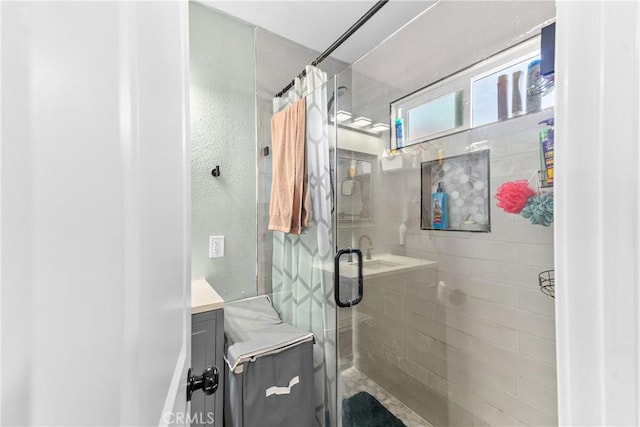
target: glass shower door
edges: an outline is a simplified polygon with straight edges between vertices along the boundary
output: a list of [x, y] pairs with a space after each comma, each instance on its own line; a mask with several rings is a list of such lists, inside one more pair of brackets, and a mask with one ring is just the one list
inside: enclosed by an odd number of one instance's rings
[[[334, 156], [335, 167], [332, 175], [335, 201], [334, 220], [336, 255], [335, 266], [337, 272], [334, 282], [335, 287], [337, 342], [338, 352], [337, 359], [338, 407], [339, 419], [336, 425], [350, 426], [363, 425], [397, 425], [398, 419], [385, 408], [386, 398], [381, 388], [376, 388], [375, 383], [358, 368], [363, 365], [370, 366], [370, 357], [380, 357], [378, 350], [380, 341], [388, 344], [394, 338], [390, 335], [381, 336], [375, 331], [380, 319], [382, 289], [376, 279], [391, 274], [395, 264], [390, 258], [391, 249], [376, 244], [382, 241], [380, 234], [384, 232], [380, 226], [385, 223], [384, 213], [377, 208], [384, 200], [378, 200], [376, 190], [380, 177], [378, 156], [387, 148], [389, 139], [388, 127], [380, 123], [388, 123], [388, 105], [373, 110], [364, 105], [354, 105], [358, 100], [354, 97], [350, 72], [336, 76], [336, 90], [338, 94], [334, 110], [336, 142]], [[361, 117], [360, 111], [367, 111], [367, 117]]]

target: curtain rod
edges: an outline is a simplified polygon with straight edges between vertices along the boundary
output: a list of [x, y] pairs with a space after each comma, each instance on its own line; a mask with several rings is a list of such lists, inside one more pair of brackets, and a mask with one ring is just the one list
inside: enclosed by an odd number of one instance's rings
[[[363, 25], [380, 9], [390, 0], [380, 0], [370, 9], [330, 46], [313, 61], [311, 63], [312, 66], [316, 66], [326, 58]], [[280, 97], [295, 85], [295, 78], [288, 85], [275, 95], [275, 97]], [[296, 77], [304, 77], [306, 74], [306, 70], [304, 70]]]

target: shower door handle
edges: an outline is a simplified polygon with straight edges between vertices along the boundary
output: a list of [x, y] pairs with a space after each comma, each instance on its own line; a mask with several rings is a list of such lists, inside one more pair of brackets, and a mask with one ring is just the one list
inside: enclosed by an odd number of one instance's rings
[[[346, 248], [338, 251], [334, 260], [334, 296], [336, 304], [340, 307], [351, 307], [356, 305], [362, 301], [363, 297], [363, 259], [362, 252], [356, 248]], [[340, 297], [340, 258], [346, 254], [355, 254], [357, 258], [357, 270], [358, 294], [356, 298], [343, 302]]]

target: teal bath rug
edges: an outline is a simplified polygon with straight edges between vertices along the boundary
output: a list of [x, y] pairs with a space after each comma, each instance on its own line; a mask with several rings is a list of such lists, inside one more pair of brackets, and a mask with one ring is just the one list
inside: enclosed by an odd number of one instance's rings
[[405, 427], [407, 426], [382, 405], [377, 399], [367, 392], [363, 391], [352, 396], [347, 399], [343, 400], [342, 409], [343, 427]]

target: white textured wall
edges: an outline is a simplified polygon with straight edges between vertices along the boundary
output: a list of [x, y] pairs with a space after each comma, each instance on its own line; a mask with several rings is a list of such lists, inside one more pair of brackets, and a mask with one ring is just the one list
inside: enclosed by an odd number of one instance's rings
[[[403, 170], [377, 176], [374, 196], [376, 225], [373, 247], [379, 252], [403, 252], [409, 256], [439, 261], [434, 273], [398, 276], [386, 281], [375, 280], [365, 290], [365, 302], [356, 309], [362, 312], [364, 321], [356, 324], [356, 345], [361, 346], [355, 364], [426, 418], [438, 425], [552, 425], [557, 423], [555, 356], [554, 301], [538, 291], [538, 272], [553, 268], [553, 229], [532, 225], [525, 219], [500, 211], [492, 200], [492, 232], [488, 234], [423, 231], [419, 229], [420, 170], [407, 167]], [[474, 63], [535, 33], [542, 23], [555, 17], [554, 2], [441, 2], [354, 65], [352, 71], [354, 109], [388, 117], [388, 102]], [[446, 155], [460, 154], [470, 142], [486, 140], [491, 149], [491, 192], [504, 181], [527, 178], [539, 167], [538, 122], [544, 114], [488, 127], [471, 135], [462, 134], [446, 139]], [[398, 229], [405, 211], [409, 216], [406, 248], [398, 247]]]
[[[252, 27], [203, 6], [190, 3], [190, 79], [192, 152], [192, 277], [205, 277], [226, 301], [230, 301], [256, 294], [256, 113], [255, 87], [254, 32]], [[212, 259], [208, 257], [209, 236], [225, 235], [225, 257]], [[221, 177], [214, 178], [210, 172], [216, 165], [220, 165]]]

